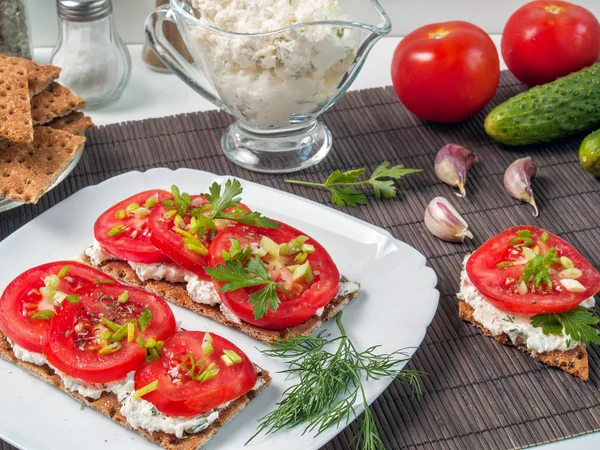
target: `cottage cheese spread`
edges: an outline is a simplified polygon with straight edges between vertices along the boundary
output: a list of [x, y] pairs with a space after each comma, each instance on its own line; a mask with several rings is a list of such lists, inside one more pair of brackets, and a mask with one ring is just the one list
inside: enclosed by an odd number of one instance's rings
[[[556, 350], [565, 351], [573, 348], [580, 342], [563, 333], [559, 336], [543, 334], [541, 327], [533, 327], [530, 322], [531, 315], [507, 313], [498, 309], [485, 299], [469, 279], [466, 269], [467, 255], [463, 262], [463, 269], [461, 275], [461, 283], [460, 292], [456, 295], [459, 299], [464, 301], [474, 309], [474, 320], [478, 322], [495, 336], [506, 333], [513, 342], [525, 345], [531, 353], [540, 353]], [[594, 298], [590, 297], [579, 305], [588, 308], [593, 307], [595, 303]]]
[[95, 240], [92, 246], [89, 247], [85, 250], [85, 254], [89, 257], [92, 265], [97, 266], [108, 260], [115, 260], [119, 259], [102, 248], [99, 242]]
[[47, 364], [47, 360], [43, 354], [29, 351], [15, 343], [8, 337], [7, 340], [12, 347], [13, 352], [16, 358], [22, 361], [31, 363], [37, 365], [41, 366]]
[[185, 280], [187, 283], [187, 291], [190, 297], [194, 302], [209, 305], [215, 305], [220, 303], [220, 299], [212, 281], [201, 279], [196, 275], [192, 274], [185, 274]]
[[99, 399], [103, 392], [112, 392], [119, 396], [119, 393], [126, 389], [128, 385], [133, 383], [134, 371], [130, 372], [125, 379], [107, 383], [88, 383], [84, 381], [70, 377], [50, 365], [49, 365], [61, 379], [66, 389], [76, 392], [85, 397], [93, 399]]
[[158, 281], [163, 280], [174, 283], [181, 283], [186, 281], [186, 276], [190, 273], [174, 263], [166, 263], [146, 264], [129, 261], [127, 262], [133, 270], [135, 270], [136, 274], [141, 281], [152, 280]]
[[286, 28], [297, 24], [333, 20], [347, 20], [336, 0], [194, 0], [193, 4], [202, 22], [222, 30], [238, 33], [261, 33], [279, 30], [283, 31], [269, 35], [249, 36], [231, 36], [198, 27], [194, 31], [198, 44], [189, 48], [203, 64], [203, 69], [209, 77], [225, 104], [231, 107], [233, 114], [248, 125], [256, 127], [277, 127], [288, 126], [292, 116], [306, 116], [317, 112], [333, 98], [343, 77], [352, 65], [360, 40], [352, 28], [347, 28], [324, 25], [311, 25], [295, 28]]

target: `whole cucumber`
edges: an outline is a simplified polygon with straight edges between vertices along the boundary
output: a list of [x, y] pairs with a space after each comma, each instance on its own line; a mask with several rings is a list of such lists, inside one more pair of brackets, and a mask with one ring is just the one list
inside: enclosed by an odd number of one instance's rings
[[485, 119], [485, 127], [487, 134], [497, 141], [509, 145], [524, 145], [551, 141], [569, 136], [575, 133], [600, 127], [600, 62], [547, 84], [535, 87], [510, 99], [493, 109]]

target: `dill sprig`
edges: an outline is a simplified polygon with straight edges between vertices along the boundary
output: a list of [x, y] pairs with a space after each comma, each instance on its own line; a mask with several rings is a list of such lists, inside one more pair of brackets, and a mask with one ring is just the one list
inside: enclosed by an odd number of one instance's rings
[[[423, 372], [408, 370], [403, 370], [398, 373], [399, 365], [409, 359], [408, 355], [401, 350], [386, 354], [376, 353], [379, 346], [372, 346], [363, 351], [358, 351], [347, 335], [341, 320], [342, 316], [341, 311], [336, 317], [336, 323], [341, 335], [330, 339], [322, 332], [315, 336], [301, 336], [279, 341], [269, 349], [262, 351], [266, 356], [286, 359], [289, 368], [281, 372], [291, 376], [298, 376], [299, 380], [284, 391], [282, 401], [277, 404], [277, 408], [260, 419], [257, 431], [248, 442], [262, 432], [269, 434], [304, 424], [304, 432], [319, 434], [331, 427], [349, 423], [356, 414], [355, 405], [362, 403], [365, 412], [360, 421], [354, 442], [356, 449], [371, 450], [385, 450], [364, 392], [363, 381], [385, 377], [394, 377], [411, 386], [412, 392], [420, 397], [421, 393], [419, 377]], [[335, 344], [337, 347], [334, 352], [329, 351]]]

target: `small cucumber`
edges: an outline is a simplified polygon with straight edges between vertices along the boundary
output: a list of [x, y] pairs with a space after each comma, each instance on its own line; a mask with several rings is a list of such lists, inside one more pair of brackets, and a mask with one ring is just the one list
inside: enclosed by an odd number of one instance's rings
[[551, 141], [569, 136], [576, 133], [600, 127], [600, 62], [547, 84], [535, 87], [510, 99], [493, 109], [486, 118], [485, 127], [487, 134], [497, 141], [509, 145], [525, 145]]
[[579, 150], [579, 158], [581, 166], [589, 173], [596, 177], [600, 177], [600, 130], [597, 130], [586, 137], [583, 141]]

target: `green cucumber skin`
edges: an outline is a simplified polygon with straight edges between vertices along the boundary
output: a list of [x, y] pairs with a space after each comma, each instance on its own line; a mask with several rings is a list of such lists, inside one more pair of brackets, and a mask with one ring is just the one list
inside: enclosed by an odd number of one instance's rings
[[579, 132], [600, 127], [600, 62], [547, 84], [535, 87], [510, 99], [493, 109], [485, 119], [485, 128], [488, 135], [500, 143], [515, 146], [547, 142], [563, 138]]
[[[586, 137], [582, 142], [579, 152], [580, 163], [586, 171], [596, 177], [600, 177], [600, 128]], [[582, 160], [584, 155], [594, 158], [591, 163], [585, 162]]]

